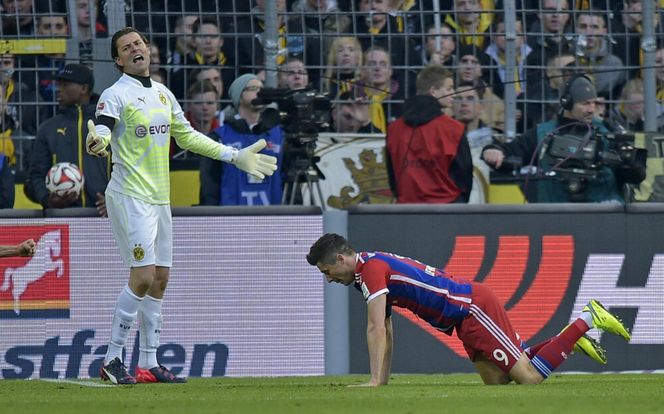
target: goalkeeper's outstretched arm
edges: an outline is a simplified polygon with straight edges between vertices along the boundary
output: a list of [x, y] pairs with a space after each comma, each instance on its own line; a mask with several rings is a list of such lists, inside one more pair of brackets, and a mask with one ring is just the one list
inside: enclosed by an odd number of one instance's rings
[[240, 150], [232, 147], [221, 144], [193, 129], [188, 123], [177, 123], [175, 122], [171, 124], [171, 131], [177, 142], [180, 147], [213, 159], [219, 160], [230, 163], [234, 165], [241, 170], [260, 179], [270, 176], [277, 170], [277, 157], [257, 153], [267, 146], [266, 140], [261, 139], [249, 146]]

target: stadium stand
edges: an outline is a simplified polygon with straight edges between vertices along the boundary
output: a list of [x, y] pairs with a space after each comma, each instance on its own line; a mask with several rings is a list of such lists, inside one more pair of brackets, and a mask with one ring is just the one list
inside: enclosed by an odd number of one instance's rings
[[[18, 184], [22, 183], [32, 140], [39, 124], [52, 115], [57, 105], [50, 78], [67, 62], [83, 63], [93, 66], [98, 94], [118, 77], [109, 56], [110, 34], [128, 24], [144, 32], [160, 52], [160, 63], [154, 72], [169, 85], [190, 85], [188, 75], [202, 68], [223, 64], [224, 86], [243, 73], [252, 72], [265, 77], [267, 86], [271, 86], [272, 74], [263, 72], [268, 63], [263, 49], [273, 43], [277, 49], [276, 68], [290, 56], [297, 56], [305, 63], [313, 89], [324, 91], [358, 90], [361, 70], [350, 71], [341, 60], [343, 43], [336, 39], [355, 39], [363, 51], [375, 46], [384, 46], [391, 55], [393, 75], [400, 89], [389, 94], [388, 103], [395, 109], [416, 92], [412, 79], [434, 53], [453, 39], [455, 54], [443, 64], [456, 73], [460, 63], [458, 52], [471, 43], [483, 68], [483, 81], [503, 99], [506, 117], [517, 115], [516, 131], [501, 131], [509, 138], [525, 128], [524, 123], [549, 115], [560, 94], [550, 86], [561, 84], [546, 76], [562, 72], [548, 67], [555, 56], [573, 56], [573, 63], [566, 60], [565, 69], [588, 74], [606, 88], [599, 88], [607, 107], [606, 115], [619, 114], [625, 103], [621, 96], [622, 86], [631, 79], [642, 78], [647, 93], [648, 85], [657, 85], [653, 112], [646, 111], [643, 120], [629, 125], [653, 125], [645, 117], [655, 118], [656, 129], [662, 130], [664, 77], [655, 75], [656, 67], [644, 67], [648, 61], [656, 66], [655, 51], [664, 47], [664, 0], [653, 5], [651, 26], [644, 21], [645, 7], [640, 0], [530, 0], [516, 1], [516, 11], [500, 0], [435, 0], [440, 10], [439, 16], [434, 15], [434, 0], [275, 0], [278, 19], [276, 38], [270, 38], [265, 31], [266, 0], [57, 0], [46, 2], [31, 0], [0, 0], [2, 23], [0, 28], [1, 86], [0, 106], [10, 119], [2, 125], [3, 134], [11, 137], [13, 151], [11, 163]], [[503, 22], [505, 11], [514, 13], [523, 32], [516, 33], [519, 41], [513, 43], [506, 25], [491, 22]], [[213, 36], [220, 36], [218, 55], [204, 60], [198, 51]], [[191, 32], [196, 22], [217, 21], [219, 33]], [[174, 169], [196, 170], [197, 159], [174, 159]], [[230, 104], [226, 93], [222, 92], [218, 110]], [[516, 94], [502, 96], [503, 88], [516, 88]], [[177, 93], [185, 106], [184, 86], [179, 86]], [[641, 48], [643, 40], [649, 40], [647, 52]], [[508, 61], [505, 56], [514, 52], [515, 59]], [[49, 24], [48, 30], [40, 28], [40, 23]], [[518, 74], [517, 78], [507, 78], [507, 74]]]

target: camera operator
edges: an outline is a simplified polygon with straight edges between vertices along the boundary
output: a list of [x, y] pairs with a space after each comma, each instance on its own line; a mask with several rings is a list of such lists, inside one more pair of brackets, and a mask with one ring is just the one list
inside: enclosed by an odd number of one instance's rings
[[[533, 176], [536, 189], [535, 196], [526, 191], [530, 202], [596, 202], [625, 203], [621, 189], [623, 184], [639, 184], [645, 177], [645, 161], [640, 157], [632, 157], [624, 156], [622, 149], [631, 150], [631, 154], [642, 154], [628, 146], [616, 150], [612, 149], [607, 130], [599, 119], [594, 117], [597, 94], [592, 81], [585, 75], [576, 75], [566, 83], [560, 99], [560, 108], [557, 119], [541, 123], [510, 143], [493, 143], [484, 147], [482, 151], [482, 157], [487, 164], [501, 172], [509, 173], [517, 166], [536, 166], [544, 175]], [[570, 140], [574, 140], [579, 149], [561, 158], [551, 158], [551, 148], [555, 148], [556, 141]], [[590, 144], [596, 144], [599, 159], [587, 160], [582, 158]], [[506, 162], [507, 157], [518, 160], [518, 162]]]
[[[277, 165], [281, 170], [284, 133], [280, 126], [265, 127], [260, 121], [263, 105], [255, 105], [257, 96], [263, 85], [262, 81], [252, 74], [244, 74], [236, 79], [231, 85], [228, 92], [233, 106], [237, 112], [235, 116], [210, 133], [210, 137], [229, 146], [241, 149], [252, 145], [262, 138], [267, 141], [267, 146], [260, 152], [277, 157]], [[200, 205], [262, 205], [281, 204], [282, 194], [281, 175], [277, 173], [261, 180], [240, 171], [235, 166], [203, 157], [200, 166]]]

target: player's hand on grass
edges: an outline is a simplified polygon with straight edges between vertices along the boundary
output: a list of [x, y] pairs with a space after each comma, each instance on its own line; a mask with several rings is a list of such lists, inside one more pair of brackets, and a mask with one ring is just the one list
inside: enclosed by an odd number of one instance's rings
[[95, 124], [92, 120], [88, 120], [88, 134], [86, 138], [86, 149], [88, 153], [93, 156], [100, 157], [104, 157], [108, 156], [108, 152], [106, 148], [110, 142], [111, 137], [110, 134], [106, 135], [101, 135], [97, 133]]
[[238, 153], [236, 157], [232, 162], [236, 167], [259, 179], [263, 179], [267, 176], [271, 176], [277, 169], [277, 161], [276, 157], [257, 153], [267, 146], [265, 139], [260, 139], [252, 145], [242, 149]]

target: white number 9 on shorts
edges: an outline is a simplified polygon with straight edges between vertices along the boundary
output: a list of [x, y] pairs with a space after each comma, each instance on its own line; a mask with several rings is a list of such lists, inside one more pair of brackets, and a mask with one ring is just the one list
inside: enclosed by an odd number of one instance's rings
[[496, 361], [501, 362], [503, 362], [507, 367], [509, 362], [506, 353], [501, 349], [495, 349], [493, 352], [493, 357]]

